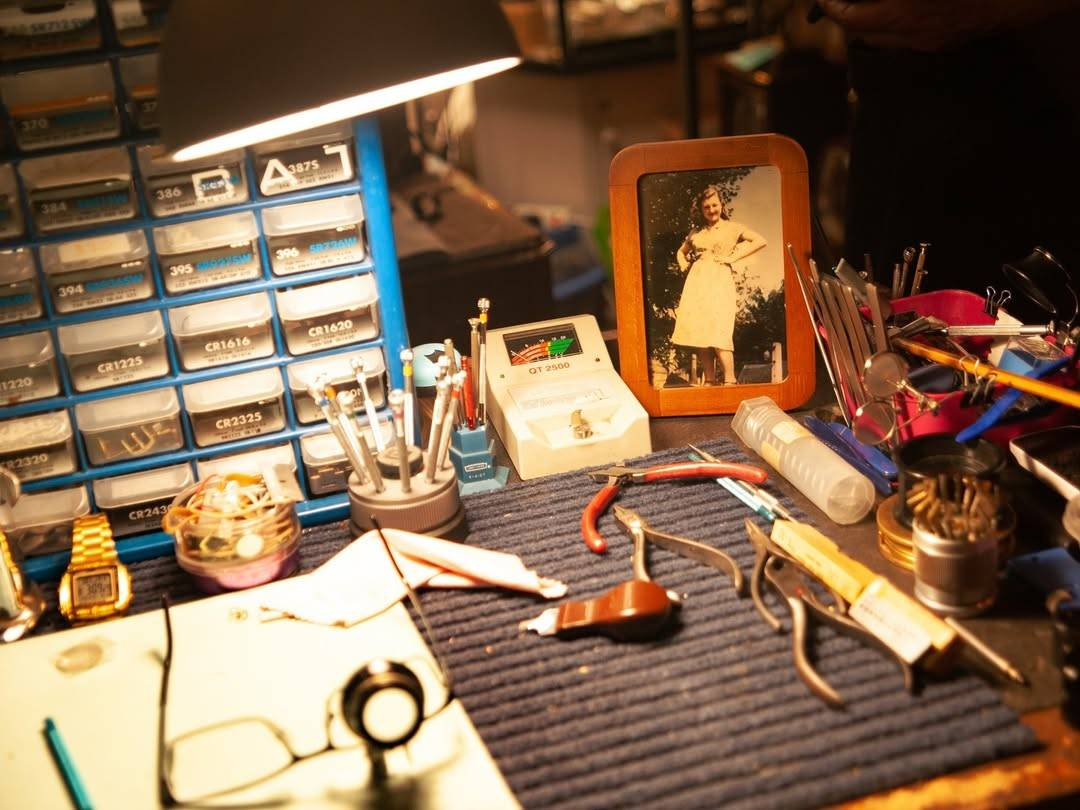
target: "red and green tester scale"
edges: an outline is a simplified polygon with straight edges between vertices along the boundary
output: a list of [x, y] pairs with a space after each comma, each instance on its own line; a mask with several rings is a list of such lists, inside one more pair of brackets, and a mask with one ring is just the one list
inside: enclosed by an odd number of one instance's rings
[[595, 318], [588, 314], [487, 331], [486, 353], [488, 417], [499, 434], [522, 479], [615, 462], [651, 452], [647, 414], [614, 369]]

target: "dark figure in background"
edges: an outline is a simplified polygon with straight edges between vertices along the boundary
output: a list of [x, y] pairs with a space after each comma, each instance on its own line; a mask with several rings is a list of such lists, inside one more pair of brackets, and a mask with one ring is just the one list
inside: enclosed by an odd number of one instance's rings
[[871, 255], [878, 280], [888, 285], [905, 246], [929, 241], [924, 289], [962, 288], [984, 293], [987, 285], [1002, 286], [1001, 263], [1027, 255], [1035, 244], [1046, 248], [1080, 279], [1080, 59], [1080, 0], [821, 0], [822, 11], [848, 33], [850, 80], [857, 98], [852, 143], [845, 258], [862, 268], [864, 252]]

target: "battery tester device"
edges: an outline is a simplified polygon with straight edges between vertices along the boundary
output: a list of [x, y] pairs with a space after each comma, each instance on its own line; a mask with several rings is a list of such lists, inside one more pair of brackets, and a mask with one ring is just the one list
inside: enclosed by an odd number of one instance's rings
[[580, 315], [488, 331], [486, 345], [487, 411], [522, 480], [617, 461], [651, 453], [648, 414], [614, 369], [594, 316]]

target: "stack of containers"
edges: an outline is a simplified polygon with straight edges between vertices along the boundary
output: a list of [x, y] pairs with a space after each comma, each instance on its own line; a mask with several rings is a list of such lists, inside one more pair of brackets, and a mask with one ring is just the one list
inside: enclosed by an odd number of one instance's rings
[[[146, 539], [161, 554], [172, 547], [160, 534], [160, 517], [173, 497], [204, 475], [282, 463], [297, 473], [311, 513], [330, 519], [344, 516], [347, 465], [305, 389], [313, 374], [327, 373], [342, 390], [357, 389], [350, 361], [360, 357], [369, 373], [368, 393], [380, 409], [391, 384], [402, 384], [398, 352], [407, 344], [395, 260], [389, 243], [389, 209], [374, 123], [335, 125], [197, 161], [175, 164], [152, 139], [157, 132], [157, 52], [165, 4], [77, 0], [27, 12], [17, 5], [5, 10], [0, 39], [0, 94], [10, 126], [0, 133], [0, 463], [19, 474], [25, 492], [8, 527], [23, 555], [41, 555], [70, 545], [71, 520], [94, 510], [108, 513], [117, 537]], [[359, 180], [359, 166], [380, 204], [368, 211]]]

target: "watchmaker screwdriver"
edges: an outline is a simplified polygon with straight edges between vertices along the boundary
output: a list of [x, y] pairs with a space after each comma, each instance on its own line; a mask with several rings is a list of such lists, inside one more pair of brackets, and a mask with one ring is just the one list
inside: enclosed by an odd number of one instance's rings
[[411, 493], [411, 473], [408, 449], [405, 437], [404, 410], [404, 403], [405, 397], [404, 392], [399, 389], [393, 389], [389, 394], [387, 400], [393, 416], [394, 435], [396, 451], [398, 458], [400, 485], [403, 493]]
[[416, 438], [415, 409], [416, 395], [413, 368], [414, 355], [411, 349], [404, 349], [399, 353], [403, 368], [404, 388], [404, 415], [406, 435], [406, 441], [409, 446], [417, 446]]
[[478, 392], [476, 372], [479, 366], [479, 332], [480, 318], [469, 318], [468, 323], [470, 327], [470, 350], [471, 366], [470, 383], [472, 390], [472, 399], [474, 403], [478, 400]]
[[386, 443], [380, 428], [377, 410], [369, 392], [367, 382], [368, 376], [366, 363], [362, 357], [353, 357], [350, 362], [350, 366], [352, 367], [367, 417], [368, 423], [372, 430], [377, 450], [381, 452], [385, 449]]
[[477, 384], [478, 388], [477, 405], [477, 424], [486, 424], [486, 338], [490, 300], [482, 297], [477, 302], [479, 313], [478, 339], [479, 345], [479, 360], [477, 368]]
[[436, 383], [436, 398], [433, 406], [431, 426], [425, 463], [425, 479], [430, 483], [434, 482], [438, 466], [438, 454], [446, 413], [448, 409], [452, 383], [449, 378], [445, 376]]
[[[355, 414], [355, 396], [348, 392], [337, 392], [333, 395], [334, 388], [328, 384], [326, 391], [347, 426], [358, 449], [366, 471], [371, 482], [376, 491], [381, 493], [385, 489], [381, 473], [373, 456], [366, 440], [363, 436], [362, 429], [358, 427], [353, 428], [353, 422], [349, 420], [350, 411]], [[378, 423], [372, 428], [373, 432], [379, 429]]]
[[454, 343], [450, 337], [443, 340], [444, 352], [444, 356], [448, 358], [448, 374], [453, 375], [458, 371], [458, 366], [456, 360]]
[[458, 371], [451, 379], [451, 391], [447, 409], [444, 415], [437, 456], [437, 470], [444, 469], [449, 466], [449, 448], [453, 432], [461, 411], [462, 389], [465, 377], [463, 372]]

